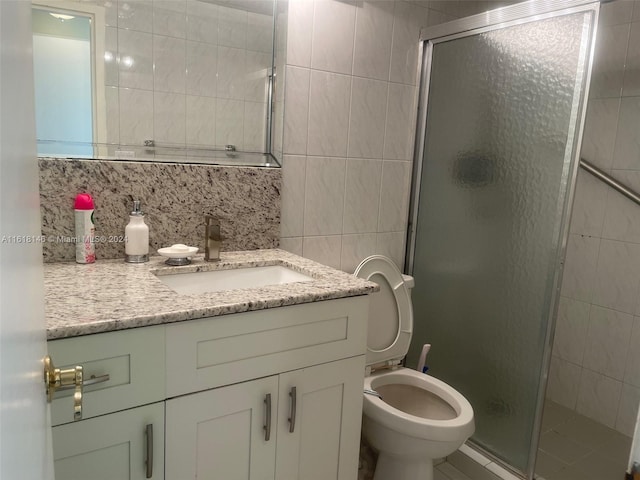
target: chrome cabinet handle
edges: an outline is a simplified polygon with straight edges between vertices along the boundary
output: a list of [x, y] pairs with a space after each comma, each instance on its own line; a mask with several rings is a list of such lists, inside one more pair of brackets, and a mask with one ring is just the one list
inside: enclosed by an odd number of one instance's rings
[[146, 443], [146, 458], [145, 462], [146, 466], [146, 479], [152, 478], [153, 474], [153, 424], [148, 424], [145, 429]]
[[265, 395], [264, 403], [266, 407], [265, 424], [263, 428], [265, 431], [265, 441], [269, 441], [270, 439], [272, 419], [272, 410], [271, 393]]
[[295, 427], [296, 416], [297, 400], [297, 391], [296, 387], [292, 387], [289, 393], [290, 401], [290, 416], [288, 420], [290, 424], [289, 432], [293, 434]]
[[[89, 379], [82, 381], [82, 386], [84, 387], [100, 383], [106, 382], [110, 380], [110, 374], [106, 374], [99, 376], [92, 375]], [[63, 386], [57, 388], [58, 391], [62, 391], [67, 390], [74, 388], [74, 385], [69, 385]]]

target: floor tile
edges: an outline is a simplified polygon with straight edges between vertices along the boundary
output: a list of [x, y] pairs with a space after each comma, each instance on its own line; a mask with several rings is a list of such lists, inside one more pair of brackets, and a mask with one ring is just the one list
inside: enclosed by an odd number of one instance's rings
[[603, 456], [600, 452], [594, 452], [578, 462], [571, 467], [581, 473], [583, 479], [596, 480], [601, 480], [608, 479], [615, 480], [625, 478], [625, 465], [621, 462], [616, 462], [607, 457]]
[[563, 468], [567, 468], [568, 464], [545, 452], [540, 449], [538, 452], [535, 470], [536, 474], [540, 475], [546, 478], [551, 474], [557, 472]]
[[584, 416], [580, 415], [576, 415], [575, 417], [568, 421], [557, 426], [553, 430], [575, 442], [588, 448], [593, 449], [600, 447], [608, 441], [616, 437], [618, 432]]
[[448, 462], [464, 474], [474, 480], [501, 480], [498, 476], [489, 471], [472, 459], [459, 451], [455, 452], [447, 458]]
[[459, 471], [459, 470], [449, 463], [445, 463], [436, 467], [435, 471], [445, 475], [444, 479], [451, 480], [471, 480], [471, 478]]
[[601, 453], [605, 456], [626, 466], [628, 462], [631, 448], [632, 438], [618, 432], [617, 431], [615, 436], [603, 444], [598, 450]]
[[550, 431], [542, 435], [539, 448], [550, 455], [568, 464], [571, 464], [590, 453], [592, 450], [566, 437], [555, 431]]
[[576, 414], [574, 411], [557, 403], [546, 399], [544, 407], [542, 423], [542, 432], [545, 432], [573, 418]]

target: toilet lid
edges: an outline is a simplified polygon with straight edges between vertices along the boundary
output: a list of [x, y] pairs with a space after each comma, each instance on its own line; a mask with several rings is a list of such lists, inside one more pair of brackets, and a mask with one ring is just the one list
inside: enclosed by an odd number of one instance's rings
[[366, 364], [370, 366], [392, 360], [401, 360], [406, 354], [410, 344], [413, 326], [413, 314], [410, 296], [401, 273], [393, 262], [389, 258], [379, 255], [367, 257], [356, 269], [355, 276], [377, 283], [380, 287], [380, 291], [370, 295], [370, 307], [368, 329]]

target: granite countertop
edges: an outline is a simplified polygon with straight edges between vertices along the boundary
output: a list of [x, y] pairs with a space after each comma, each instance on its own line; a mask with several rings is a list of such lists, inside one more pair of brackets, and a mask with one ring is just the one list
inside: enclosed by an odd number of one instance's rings
[[[376, 291], [380, 288], [375, 284], [279, 249], [236, 252], [222, 252], [220, 261], [214, 263], [204, 262], [202, 255], [195, 256], [191, 265], [176, 267], [165, 266], [163, 257], [152, 257], [147, 264], [127, 264], [122, 259], [110, 260], [98, 260], [95, 264], [57, 263], [45, 263], [45, 307], [48, 340], [222, 315], [362, 295]], [[312, 281], [190, 295], [176, 293], [158, 279], [156, 275], [269, 265], [281, 265], [312, 277]]]

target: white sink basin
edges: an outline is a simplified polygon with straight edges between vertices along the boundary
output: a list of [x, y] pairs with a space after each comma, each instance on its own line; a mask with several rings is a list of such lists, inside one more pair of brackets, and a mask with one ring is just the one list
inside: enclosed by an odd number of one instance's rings
[[288, 283], [313, 281], [313, 278], [282, 266], [251, 267], [201, 272], [181, 273], [165, 275], [157, 275], [160, 281], [179, 294], [199, 294], [237, 289], [254, 288]]

